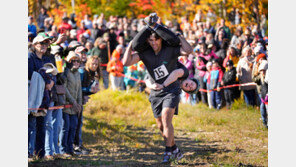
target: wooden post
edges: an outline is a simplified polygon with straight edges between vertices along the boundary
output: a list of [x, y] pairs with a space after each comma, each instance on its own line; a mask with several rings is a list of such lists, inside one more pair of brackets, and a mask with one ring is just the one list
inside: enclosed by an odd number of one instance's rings
[[108, 63], [111, 59], [109, 58], [111, 57], [110, 48], [110, 43], [111, 42], [107, 41], [107, 45], [108, 53]]

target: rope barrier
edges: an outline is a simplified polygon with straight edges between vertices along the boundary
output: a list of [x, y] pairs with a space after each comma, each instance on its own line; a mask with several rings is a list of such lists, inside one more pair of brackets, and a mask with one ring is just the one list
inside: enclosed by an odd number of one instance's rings
[[[49, 107], [47, 110], [61, 109], [67, 108], [71, 108], [73, 106], [71, 105], [63, 105], [61, 106], [57, 106]], [[30, 108], [27, 110], [43, 110], [46, 108]]]

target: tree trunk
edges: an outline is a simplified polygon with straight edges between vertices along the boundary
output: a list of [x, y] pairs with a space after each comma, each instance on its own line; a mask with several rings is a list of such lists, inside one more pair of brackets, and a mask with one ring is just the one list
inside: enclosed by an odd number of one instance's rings
[[257, 28], [260, 28], [260, 16], [259, 12], [260, 14], [259, 9], [259, 4], [258, 0], [255, 0], [254, 5], [255, 8], [257, 12], [256, 14], [256, 18]]
[[226, 6], [227, 0], [223, 0], [222, 3], [223, 1], [223, 5], [221, 6], [223, 6], [222, 10], [223, 14], [223, 18], [226, 19], [227, 15]]

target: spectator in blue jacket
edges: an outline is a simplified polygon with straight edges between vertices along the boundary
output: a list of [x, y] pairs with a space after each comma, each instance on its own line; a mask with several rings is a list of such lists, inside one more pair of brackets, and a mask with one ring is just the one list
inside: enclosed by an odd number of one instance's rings
[[[220, 89], [222, 79], [223, 75], [223, 71], [221, 69], [217, 60], [215, 59], [213, 59], [212, 62], [212, 69], [210, 75], [210, 90], [212, 90], [210, 93], [211, 95], [211, 99], [213, 107], [214, 108], [219, 109], [217, 110], [221, 109], [222, 105], [222, 99]], [[218, 89], [216, 90], [213, 89]]]
[[29, 16], [28, 25], [28, 41], [32, 42], [33, 40], [37, 35], [37, 29], [35, 25], [33, 23], [33, 17], [31, 16]]
[[[39, 157], [43, 158], [45, 153], [44, 149], [45, 135], [45, 124], [44, 117], [42, 116], [37, 117], [31, 114], [28, 117], [28, 154], [31, 158], [34, 154], [34, 150], [35, 150]], [[45, 55], [48, 47], [50, 43], [49, 36], [45, 33], [40, 33], [34, 38], [33, 43], [33, 51], [29, 52], [28, 61], [28, 80], [30, 81], [33, 73], [34, 71], [38, 72], [39, 69], [43, 67], [45, 63], [50, 63], [50, 59], [46, 56]], [[54, 84], [54, 81], [49, 79], [45, 79], [45, 88], [50, 91]]]
[[135, 65], [131, 65], [133, 66], [129, 66], [126, 71], [125, 74], [125, 76], [128, 76], [126, 77], [124, 77], [124, 82], [127, 90], [131, 89], [131, 88], [135, 87], [136, 83], [136, 81], [129, 78], [131, 77], [137, 79], [138, 79], [137, 73], [136, 69], [137, 71], [137, 66]]

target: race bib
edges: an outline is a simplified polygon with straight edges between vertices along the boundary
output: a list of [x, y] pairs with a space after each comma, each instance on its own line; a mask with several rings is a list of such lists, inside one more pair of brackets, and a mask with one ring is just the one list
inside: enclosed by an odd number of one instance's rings
[[153, 70], [154, 72], [155, 79], [158, 80], [163, 78], [167, 76], [168, 74], [168, 72], [165, 66], [166, 65], [162, 65], [158, 67]]

